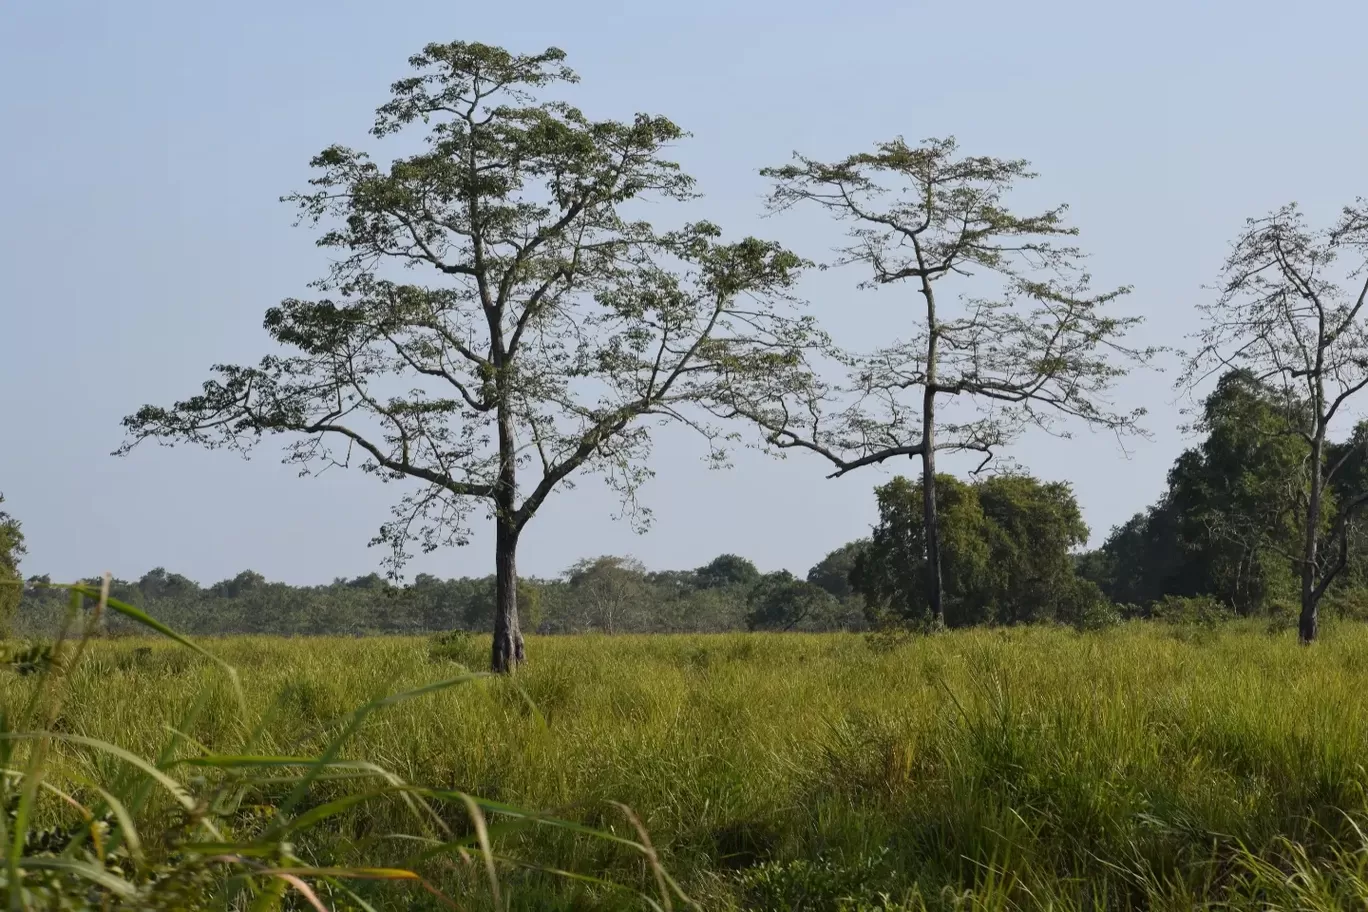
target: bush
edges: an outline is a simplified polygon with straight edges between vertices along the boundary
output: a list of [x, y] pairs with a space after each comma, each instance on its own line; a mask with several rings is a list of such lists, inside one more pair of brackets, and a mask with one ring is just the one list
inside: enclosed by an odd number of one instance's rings
[[1118, 626], [1123, 622], [1122, 609], [1104, 598], [1085, 606], [1083, 610], [1070, 623], [1076, 629], [1082, 631], [1096, 631]]
[[1220, 623], [1233, 619], [1234, 615], [1229, 606], [1209, 596], [1186, 597], [1167, 595], [1151, 608], [1151, 615], [1154, 619], [1181, 626], [1191, 626], [1211, 629]]
[[883, 867], [886, 848], [876, 855], [863, 857], [850, 864], [829, 857], [815, 860], [800, 859], [784, 862], [769, 862], [743, 871], [738, 877], [739, 892], [745, 899], [745, 908], [754, 912], [806, 912], [810, 910], [832, 910], [836, 912], [861, 912], [889, 907], [888, 896], [875, 890], [875, 884], [886, 877]]
[[1091, 580], [1074, 576], [1066, 579], [1055, 594], [1053, 612], [1055, 619], [1081, 630], [1100, 629], [1118, 624], [1121, 619], [1119, 610], [1109, 602], [1098, 585]]
[[429, 640], [429, 658], [434, 662], [450, 662], [465, 668], [481, 668], [489, 660], [483, 649], [481, 638], [467, 630], [453, 630], [432, 636]]
[[1289, 602], [1281, 600], [1271, 600], [1266, 607], [1267, 631], [1270, 635], [1275, 635], [1297, 628], [1299, 614], [1299, 607]]
[[1368, 620], [1368, 590], [1356, 587], [1347, 589], [1335, 589], [1325, 595], [1321, 605], [1321, 615], [1332, 619], [1361, 621]]

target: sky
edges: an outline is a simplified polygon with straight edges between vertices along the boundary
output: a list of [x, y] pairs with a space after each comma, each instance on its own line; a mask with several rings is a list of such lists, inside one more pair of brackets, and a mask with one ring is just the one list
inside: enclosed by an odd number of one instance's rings
[[[375, 571], [382, 555], [366, 547], [396, 491], [356, 472], [301, 479], [268, 448], [247, 462], [229, 453], [146, 446], [117, 459], [121, 418], [146, 402], [165, 403], [194, 391], [215, 362], [253, 362], [268, 350], [261, 314], [323, 273], [327, 260], [278, 197], [306, 186], [309, 157], [331, 143], [358, 144], [409, 56], [429, 41], [473, 40], [529, 53], [560, 46], [582, 78], [573, 98], [590, 117], [622, 119], [642, 110], [667, 115], [693, 134], [674, 151], [707, 196], [697, 205], [730, 233], [776, 237], [803, 255], [822, 260], [837, 236], [820, 217], [763, 218], [761, 167], [782, 163], [794, 152], [838, 159], [885, 139], [955, 135], [966, 153], [1029, 159], [1041, 175], [1025, 193], [1025, 203], [1067, 202], [1098, 286], [1133, 285], [1122, 307], [1147, 319], [1135, 341], [1182, 347], [1242, 221], [1294, 199], [1321, 222], [1368, 189], [1368, 102], [1361, 62], [1368, 3], [1345, 2], [984, 0], [970, 4], [899, 0], [694, 0], [690, 3], [526, 2], [108, 2], [13, 0], [0, 6], [0, 487], [29, 541], [23, 572], [65, 579], [107, 571], [131, 579], [159, 565], [207, 583], [250, 568], [278, 581], [313, 583]], [[579, 558], [624, 553], [657, 568], [693, 568], [726, 551], [801, 574], [830, 550], [867, 532], [875, 517], [872, 487], [918, 466], [911, 462], [827, 480], [823, 463], [797, 455], [781, 461], [743, 450], [725, 472], [707, 469], [697, 440], [672, 432], [660, 436], [645, 497], [655, 522], [644, 536], [616, 519], [617, 499], [592, 477], [549, 501], [525, 533], [518, 562], [524, 574], [552, 576]], [[1159, 495], [1170, 463], [1187, 444], [1172, 357], [1167, 373], [1136, 373], [1116, 389], [1118, 405], [1147, 405], [1150, 438], [1127, 443], [1079, 429], [1071, 439], [1029, 436], [1011, 454], [1038, 477], [1071, 482], [1096, 541]], [[803, 286], [814, 314], [831, 327], [878, 338], [906, 331], [874, 321], [854, 290], [857, 274], [832, 271]], [[493, 531], [481, 524], [470, 546], [423, 557], [410, 568], [444, 576], [491, 572]]]

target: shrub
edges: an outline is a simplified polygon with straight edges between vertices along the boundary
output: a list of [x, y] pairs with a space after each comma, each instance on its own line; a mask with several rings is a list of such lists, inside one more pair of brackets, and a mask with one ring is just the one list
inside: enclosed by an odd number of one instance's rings
[[1109, 602], [1098, 585], [1090, 580], [1074, 576], [1065, 578], [1054, 595], [1053, 613], [1057, 620], [1081, 630], [1093, 630], [1115, 625], [1122, 619], [1116, 607]]
[[1156, 603], [1151, 610], [1151, 615], [1154, 619], [1177, 625], [1211, 628], [1222, 622], [1231, 620], [1234, 616], [1229, 606], [1209, 596], [1184, 597], [1168, 595]]
[[1117, 626], [1123, 622], [1122, 611], [1120, 607], [1103, 598], [1085, 606], [1071, 621], [1071, 625], [1076, 629], [1082, 631], [1095, 631]]
[[434, 635], [429, 640], [429, 659], [434, 662], [449, 662], [468, 669], [479, 668], [487, 664], [488, 658], [481, 638], [469, 631], [458, 629]]
[[1328, 618], [1343, 620], [1363, 621], [1368, 619], [1368, 590], [1356, 588], [1334, 589], [1325, 595], [1321, 607], [1321, 613]]
[[875, 885], [886, 878], [884, 849], [875, 855], [863, 857], [848, 863], [834, 858], [801, 859], [784, 862], [768, 862], [746, 870], [738, 875], [739, 891], [745, 900], [745, 908], [754, 912], [815, 912], [820, 909], [835, 912], [861, 912], [889, 907], [888, 896], [876, 890]]

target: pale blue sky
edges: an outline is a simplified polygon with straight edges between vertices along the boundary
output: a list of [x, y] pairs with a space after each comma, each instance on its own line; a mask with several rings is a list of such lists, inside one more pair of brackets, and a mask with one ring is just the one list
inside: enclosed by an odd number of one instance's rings
[[[0, 9], [0, 486], [30, 539], [25, 571], [65, 577], [108, 569], [129, 578], [161, 564], [207, 583], [249, 567], [276, 579], [305, 583], [370, 572], [381, 555], [365, 548], [394, 491], [352, 474], [300, 481], [267, 450], [248, 463], [226, 454], [148, 447], [123, 460], [107, 455], [121, 441], [119, 418], [143, 403], [190, 393], [215, 361], [253, 361], [263, 352], [262, 311], [318, 275], [324, 259], [276, 197], [304, 185], [309, 156], [331, 142], [358, 143], [407, 56], [429, 41], [479, 40], [529, 52], [560, 45], [584, 79], [574, 97], [592, 117], [627, 117], [640, 109], [668, 115], [695, 135], [677, 151], [708, 196], [701, 210], [731, 231], [775, 235], [808, 256], [821, 257], [833, 236], [820, 219], [761, 219], [759, 167], [784, 161], [792, 150], [834, 158], [893, 136], [957, 135], [966, 152], [1030, 158], [1042, 175], [1025, 199], [1069, 202], [1099, 284], [1134, 284], [1127, 306], [1149, 317], [1144, 340], [1180, 344], [1241, 220], [1294, 198], [1322, 218], [1368, 188], [1368, 104], [1362, 66], [1368, 3], [1241, 0], [1198, 2], [799, 2], [575, 3], [338, 2], [116, 3], [9, 0]], [[801, 573], [828, 550], [865, 532], [873, 518], [871, 488], [892, 473], [867, 472], [828, 482], [817, 461], [743, 454], [729, 473], [708, 472], [687, 436], [662, 437], [647, 498], [657, 522], [645, 537], [612, 520], [616, 502], [595, 480], [553, 500], [529, 529], [519, 560], [524, 573], [553, 574], [581, 556], [629, 552], [655, 567], [693, 567], [726, 550]], [[1141, 375], [1119, 390], [1122, 403], [1149, 402], [1154, 441], [1136, 443], [1128, 460], [1107, 436], [1027, 440], [1015, 455], [1040, 477], [1072, 481], [1096, 539], [1159, 494], [1167, 467], [1184, 444], [1169, 376]], [[902, 332], [864, 326], [851, 275], [826, 276], [806, 288], [820, 317], [867, 332]], [[470, 547], [426, 558], [413, 567], [445, 575], [488, 573], [493, 536], [482, 534]]]

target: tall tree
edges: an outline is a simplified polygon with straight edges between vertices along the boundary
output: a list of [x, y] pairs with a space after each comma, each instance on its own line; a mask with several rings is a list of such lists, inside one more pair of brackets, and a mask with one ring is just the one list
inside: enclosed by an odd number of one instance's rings
[[[1108, 315], [1106, 307], [1128, 289], [1092, 292], [1077, 248], [1058, 242], [1078, 232], [1064, 223], [1064, 206], [1025, 216], [1010, 211], [1006, 199], [1018, 183], [1035, 176], [1024, 161], [959, 155], [954, 139], [931, 139], [914, 148], [900, 138], [830, 164], [799, 156], [793, 163], [761, 172], [776, 182], [769, 202], [774, 210], [815, 203], [849, 225], [848, 244], [838, 249], [836, 263], [861, 266], [867, 287], [912, 285], [920, 304], [911, 310], [910, 335], [866, 356], [838, 356], [850, 369], [847, 382], [825, 383], [810, 363], [777, 375], [760, 396], [734, 396], [733, 412], [759, 422], [771, 447], [807, 449], [825, 458], [836, 468], [833, 477], [896, 457], [920, 457], [927, 565], [924, 581], [934, 623], [943, 620], [936, 456], [942, 452], [975, 451], [989, 457], [1030, 425], [1057, 431], [1060, 417], [1122, 432], [1134, 431], [1144, 410], [1116, 411], [1105, 397], [1110, 386], [1131, 365], [1146, 361], [1152, 352], [1125, 347], [1124, 336], [1139, 319]], [[959, 415], [943, 421], [936, 409], [942, 399], [962, 401]], [[960, 282], [962, 294], [953, 300], [942, 289]]]
[[1206, 323], [1184, 379], [1190, 386], [1231, 367], [1245, 368], [1254, 379], [1278, 389], [1288, 406], [1276, 433], [1300, 436], [1308, 448], [1305, 495], [1300, 502], [1301, 545], [1295, 559], [1300, 580], [1299, 636], [1305, 644], [1314, 641], [1318, 632], [1318, 607], [1329, 586], [1348, 564], [1348, 524], [1368, 500], [1368, 491], [1360, 491], [1340, 507], [1333, 534], [1341, 546], [1330, 556], [1321, 551], [1327, 506], [1326, 497], [1347, 460], [1328, 461], [1328, 437], [1336, 423], [1348, 420], [1349, 402], [1368, 385], [1368, 332], [1363, 308], [1368, 301], [1368, 202], [1361, 200], [1343, 209], [1339, 218], [1328, 228], [1312, 229], [1294, 203], [1262, 217], [1248, 220], [1224, 264], [1217, 299], [1203, 308]]
[[[5, 511], [0, 509], [0, 637], [8, 635], [11, 623], [22, 596], [23, 580], [18, 568], [20, 561], [26, 550], [20, 522]], [[0, 505], [4, 504], [4, 496], [0, 493]]]
[[572, 603], [576, 617], [575, 629], [594, 629], [613, 634], [628, 629], [640, 629], [642, 616], [648, 610], [653, 594], [644, 566], [636, 559], [611, 556], [581, 559], [565, 572], [568, 585], [567, 601]]
[[787, 355], [790, 323], [778, 308], [801, 261], [775, 244], [749, 239], [727, 245], [707, 222], [663, 234], [624, 213], [634, 199], [688, 199], [694, 182], [662, 154], [683, 132], [664, 117], [639, 115], [629, 123], [591, 119], [564, 101], [539, 99], [538, 92], [576, 79], [558, 49], [522, 56], [479, 43], [430, 44], [410, 61], [417, 73], [393, 84], [391, 99], [378, 109], [372, 132], [378, 140], [425, 126], [425, 147], [382, 168], [364, 152], [333, 145], [314, 158], [313, 190], [292, 196], [306, 221], [331, 224], [317, 242], [337, 257], [313, 300], [287, 300], [266, 314], [266, 330], [290, 353], [267, 355], [256, 367], [220, 366], [201, 393], [167, 408], [147, 406], [125, 420], [128, 449], [147, 438], [247, 450], [267, 434], [289, 435], [289, 457], [306, 471], [355, 461], [365, 473], [413, 484], [375, 540], [392, 547], [396, 569], [414, 544], [426, 551], [468, 540], [470, 511], [483, 507], [495, 523], [496, 606], [491, 666], [508, 671], [525, 658], [517, 607], [516, 555], [520, 534], [550, 494], [579, 471], [600, 471], [629, 504], [648, 473], [649, 419], [682, 421], [718, 441], [718, 432], [688, 408], [715, 396], [722, 372], [729, 386], [772, 371]]

